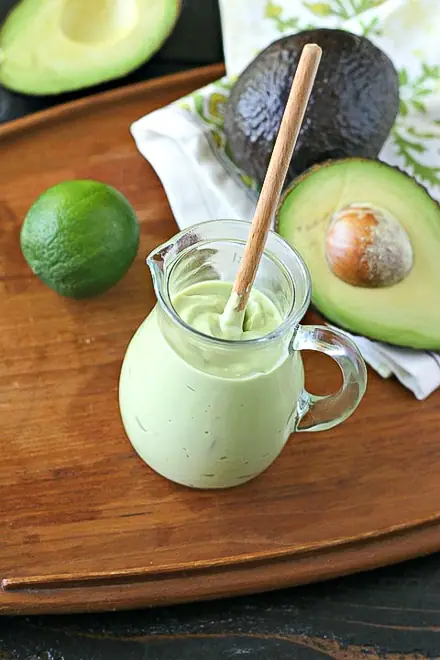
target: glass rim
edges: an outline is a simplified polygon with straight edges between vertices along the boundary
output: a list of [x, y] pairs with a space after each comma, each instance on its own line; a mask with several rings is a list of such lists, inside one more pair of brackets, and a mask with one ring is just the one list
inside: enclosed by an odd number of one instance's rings
[[[219, 219], [217, 220], [210, 220], [191, 225], [185, 229], [181, 230], [170, 239], [150, 252], [146, 259], [146, 263], [152, 272], [154, 288], [158, 301], [163, 309], [172, 320], [186, 330], [204, 340], [216, 345], [234, 349], [255, 346], [261, 346], [284, 335], [291, 327], [296, 328], [305, 314], [310, 303], [311, 295], [311, 277], [305, 262], [297, 250], [290, 245], [284, 238], [271, 229], [268, 235], [290, 251], [300, 268], [304, 283], [305, 291], [302, 302], [296, 310], [295, 282], [290, 269], [272, 250], [267, 250], [267, 241], [263, 254], [279, 267], [283, 267], [286, 271], [294, 293], [292, 303], [282, 322], [271, 333], [252, 339], [231, 339], [219, 338], [208, 335], [187, 324], [178, 314], [175, 310], [169, 294], [169, 280], [173, 269], [180, 255], [175, 256], [165, 272], [165, 285], [159, 284], [157, 280], [156, 265], [154, 261], [154, 257], [165, 251], [186, 234], [193, 233], [209, 225], [218, 224], [224, 225], [228, 224], [245, 225], [250, 227], [251, 222], [245, 220]], [[206, 239], [206, 241], [240, 241], [243, 245], [247, 242], [232, 235], [230, 238]], [[194, 247], [198, 242], [203, 243], [205, 239], [201, 239], [183, 249], [188, 250]]]

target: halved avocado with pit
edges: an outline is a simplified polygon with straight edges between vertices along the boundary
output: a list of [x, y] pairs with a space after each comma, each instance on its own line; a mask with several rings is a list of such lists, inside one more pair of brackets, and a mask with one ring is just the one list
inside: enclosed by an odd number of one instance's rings
[[353, 332], [393, 344], [422, 349], [440, 349], [440, 207], [420, 184], [398, 169], [374, 160], [352, 158], [331, 161], [315, 166], [298, 178], [286, 191], [279, 206], [276, 223], [277, 231], [300, 252], [310, 270], [312, 281], [312, 302], [327, 319]]
[[90, 86], [126, 75], [151, 57], [160, 47], [171, 32], [178, 17], [180, 9], [180, 0], [22, 0], [9, 14], [0, 31], [0, 83], [10, 89], [30, 95], [50, 95]]

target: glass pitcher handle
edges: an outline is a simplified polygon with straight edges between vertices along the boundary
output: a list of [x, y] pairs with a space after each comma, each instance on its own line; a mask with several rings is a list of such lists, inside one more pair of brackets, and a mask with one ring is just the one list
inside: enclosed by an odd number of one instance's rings
[[303, 390], [297, 405], [295, 431], [317, 431], [331, 428], [339, 424], [349, 417], [357, 407], [365, 392], [367, 381], [367, 373], [365, 364], [359, 350], [351, 339], [343, 332], [323, 326], [308, 325], [299, 327], [291, 343], [291, 348], [296, 351], [311, 350], [322, 352], [335, 360], [341, 370], [343, 378], [343, 383], [339, 391], [333, 394], [322, 396], [314, 395]]

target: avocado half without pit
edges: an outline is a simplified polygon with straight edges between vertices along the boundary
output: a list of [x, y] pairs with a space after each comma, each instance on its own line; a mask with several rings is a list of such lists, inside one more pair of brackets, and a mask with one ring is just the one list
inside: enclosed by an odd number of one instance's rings
[[126, 75], [146, 61], [157, 51], [171, 32], [178, 17], [180, 9], [180, 0], [21, 0], [7, 17], [0, 31], [0, 83], [9, 89], [31, 95], [50, 95], [86, 87]]
[[312, 280], [312, 302], [327, 319], [348, 330], [375, 339], [402, 346], [425, 349], [440, 349], [440, 207], [421, 185], [398, 169], [375, 160], [350, 158], [331, 161], [316, 166], [304, 173], [286, 190], [279, 206], [276, 223], [277, 230], [303, 257], [310, 271]]

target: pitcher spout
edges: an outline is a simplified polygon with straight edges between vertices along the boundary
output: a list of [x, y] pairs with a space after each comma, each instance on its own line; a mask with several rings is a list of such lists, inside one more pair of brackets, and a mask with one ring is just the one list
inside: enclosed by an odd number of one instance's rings
[[166, 281], [167, 275], [173, 263], [182, 251], [198, 243], [199, 237], [196, 232], [189, 228], [180, 232], [170, 240], [160, 245], [149, 254], [146, 260], [146, 263], [150, 270], [152, 277], [155, 290], [158, 296], [163, 293]]
[[166, 252], [163, 251], [163, 246], [160, 246], [154, 250], [147, 256], [146, 261], [147, 266], [149, 267], [153, 282], [154, 288], [157, 294], [162, 291], [164, 285], [165, 273], [165, 260]]
[[174, 259], [176, 252], [176, 236], [168, 241], [160, 245], [149, 254], [146, 259], [146, 263], [150, 270], [156, 294], [162, 293], [162, 290], [165, 284], [167, 272], [171, 261]]

